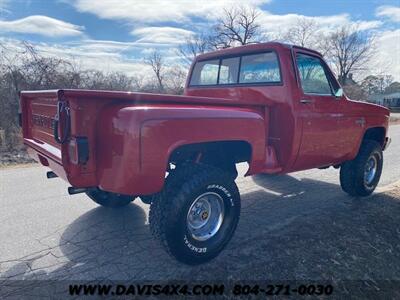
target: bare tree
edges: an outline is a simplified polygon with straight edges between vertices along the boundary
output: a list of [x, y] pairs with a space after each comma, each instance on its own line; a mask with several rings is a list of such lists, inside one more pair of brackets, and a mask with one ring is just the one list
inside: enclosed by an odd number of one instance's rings
[[217, 20], [216, 24], [212, 28], [212, 32], [209, 34], [202, 33], [188, 38], [178, 47], [178, 53], [186, 64], [190, 64], [197, 55], [205, 53], [209, 51], [240, 45], [244, 45], [252, 43], [260, 42], [264, 37], [261, 31], [260, 25], [258, 21], [259, 15], [256, 9], [243, 6], [237, 6], [235, 7], [225, 8], [223, 11], [223, 16]]
[[162, 56], [158, 51], [154, 50], [145, 60], [145, 63], [151, 67], [156, 77], [158, 85], [158, 88], [160, 92], [164, 90], [164, 82], [163, 84], [164, 78], [164, 70], [165, 66], [164, 64], [164, 60]]
[[142, 74], [139, 74], [131, 76], [132, 80], [133, 90], [137, 91], [141, 91], [143, 89], [144, 85], [144, 75]]
[[379, 83], [379, 79], [374, 75], [369, 75], [362, 80], [361, 85], [362, 89], [369, 95], [375, 94], [378, 93], [379, 87], [378, 88]]
[[357, 84], [351, 83], [352, 84], [347, 84], [343, 87], [346, 95], [347, 96], [351, 99], [353, 100], [364, 101], [367, 99], [367, 95], [365, 91], [363, 90], [361, 86]]
[[178, 53], [186, 64], [190, 64], [194, 59], [197, 55], [202, 54], [210, 50], [211, 50], [210, 42], [210, 38], [204, 34], [199, 34], [194, 36], [185, 39], [185, 43], [181, 44], [178, 48]]
[[[74, 60], [45, 56], [33, 46], [27, 43], [22, 43], [18, 45], [9, 46], [4, 43], [0, 43], [0, 127], [1, 135], [4, 139], [0, 141], [0, 148], [4, 147], [9, 150], [18, 149], [22, 146], [20, 140], [20, 129], [17, 123], [17, 115], [19, 107], [18, 94], [20, 90], [34, 90], [60, 88], [83, 88], [88, 89], [127, 90], [141, 90], [145, 89], [142, 75], [130, 76], [120, 72], [105, 72], [98, 70], [92, 70], [84, 69]], [[182, 92], [182, 86], [179, 87], [178, 81], [176, 78], [176, 92]], [[150, 92], [159, 91], [158, 86], [156, 89], [152, 88]], [[175, 92], [172, 88], [170, 92]], [[159, 73], [162, 74], [163, 70]]]
[[385, 94], [398, 93], [400, 93], [400, 82], [394, 81], [396, 82], [392, 82], [385, 90]]
[[385, 93], [385, 90], [393, 83], [394, 79], [392, 75], [386, 75], [370, 75], [364, 78], [362, 82], [361, 81], [361, 86], [366, 93], [370, 95], [373, 94], [381, 94]]
[[317, 37], [319, 30], [315, 20], [311, 19], [307, 19], [306, 17], [299, 17], [296, 21], [294, 25], [288, 28], [283, 34], [282, 39], [290, 43], [303, 47], [314, 48]]
[[395, 78], [391, 75], [386, 74], [384, 75], [380, 75], [378, 76], [379, 80], [379, 92], [383, 94], [388, 87], [393, 83], [394, 79]]
[[290, 27], [284, 30], [277, 34], [276, 40], [303, 47], [309, 48], [320, 52], [324, 57], [330, 49], [326, 45], [326, 37], [320, 29], [316, 20], [305, 17], [298, 17], [294, 24]]
[[344, 85], [349, 79], [349, 74], [359, 72], [366, 69], [373, 55], [374, 44], [374, 40], [373, 36], [361, 30], [356, 26], [344, 26], [326, 37], [325, 41], [328, 48], [328, 56], [332, 59], [332, 63], [335, 68], [339, 81]]
[[260, 25], [258, 22], [259, 14], [255, 8], [250, 8], [243, 6], [233, 7], [228, 9], [224, 9], [223, 16], [217, 22], [213, 29], [214, 33], [211, 37], [210, 44], [216, 49], [229, 47], [237, 45], [245, 45], [250, 43], [259, 42], [261, 35]]
[[165, 80], [167, 87], [167, 92], [171, 94], [182, 94], [184, 90], [187, 75], [187, 71], [185, 71], [182, 67], [176, 66], [169, 68], [167, 75], [165, 78]]

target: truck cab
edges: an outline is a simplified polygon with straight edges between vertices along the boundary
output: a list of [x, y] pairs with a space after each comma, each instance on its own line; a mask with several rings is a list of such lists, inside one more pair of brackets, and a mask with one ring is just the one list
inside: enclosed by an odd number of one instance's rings
[[196, 96], [212, 95], [223, 98], [229, 98], [233, 101], [245, 98], [252, 104], [260, 108], [265, 117], [266, 135], [266, 147], [270, 146], [270, 153], [274, 153], [271, 160], [277, 157], [272, 168], [263, 170], [269, 173], [284, 173], [307, 169], [339, 165], [344, 161], [353, 159], [356, 155], [367, 129], [379, 144], [384, 145], [389, 112], [380, 106], [353, 101], [347, 98], [331, 70], [318, 52], [305, 48], [277, 43], [264, 43], [218, 51], [199, 56], [192, 66], [185, 90], [185, 95]]
[[138, 197], [150, 206], [149, 218], [151, 231], [168, 253], [185, 264], [197, 264], [209, 261], [220, 253], [234, 233], [240, 214], [240, 195], [235, 182], [237, 175], [236, 164], [242, 162], [249, 163], [248, 176], [260, 173], [281, 174], [307, 169], [332, 167], [340, 168], [340, 185], [345, 192], [352, 196], [366, 196], [372, 193], [378, 184], [382, 170], [383, 152], [390, 140], [387, 136], [389, 112], [385, 107], [353, 101], [347, 98], [328, 65], [317, 51], [279, 43], [261, 43], [206, 53], [197, 57], [190, 68], [184, 95], [169, 95], [126, 92], [77, 90], [21, 91], [23, 139], [32, 157], [51, 170], [47, 174], [48, 178], [61, 177], [71, 185], [68, 190], [70, 194], [83, 192], [98, 204], [107, 207], [120, 207], [128, 204]]

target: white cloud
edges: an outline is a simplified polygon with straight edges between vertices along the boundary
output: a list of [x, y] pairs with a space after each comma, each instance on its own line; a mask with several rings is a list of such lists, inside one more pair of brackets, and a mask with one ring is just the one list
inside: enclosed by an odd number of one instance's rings
[[162, 22], [166, 21], [181, 22], [187, 21], [189, 17], [194, 17], [213, 18], [217, 17], [219, 12], [225, 7], [237, 4], [245, 5], [256, 6], [270, 2], [272, 0], [201, 0], [197, 1], [189, 0], [149, 0], [145, 1], [125, 0], [109, 0], [103, 1], [81, 0], [75, 0], [72, 3], [77, 10], [83, 12], [92, 13], [102, 18], [107, 19], [137, 21], [143, 23]]
[[357, 26], [359, 30], [367, 30], [376, 29], [383, 25], [383, 22], [375, 20], [376, 21], [358, 21], [354, 22]]
[[381, 6], [377, 8], [376, 12], [376, 16], [385, 17], [389, 18], [391, 21], [396, 22], [400, 22], [400, 7], [392, 6]]
[[339, 27], [353, 24], [358, 26], [359, 30], [366, 30], [375, 29], [382, 25], [382, 21], [352, 21], [349, 14], [342, 14], [327, 16], [307, 16], [296, 14], [288, 14], [280, 15], [272, 14], [267, 11], [260, 11], [260, 23], [264, 31], [268, 33], [277, 34], [288, 29], [293, 26], [297, 23], [299, 19], [304, 19], [312, 21], [317, 25], [318, 29], [323, 33], [327, 33], [338, 28]]
[[390, 74], [394, 76], [395, 80], [400, 81], [400, 56], [398, 55], [400, 52], [400, 28], [395, 30], [389, 30], [381, 32], [377, 37], [376, 44], [377, 44], [376, 55], [374, 59], [375, 67], [379, 72], [386, 74]]
[[[128, 75], [143, 75], [146, 77], [152, 75], [150, 67], [144, 64], [142, 57], [135, 58], [127, 53], [123, 53], [128, 49], [132, 50], [135, 46], [134, 43], [122, 43], [111, 41], [84, 40], [76, 42], [48, 44], [50, 43], [36, 43], [32, 44], [38, 53], [46, 57], [53, 57], [65, 59], [73, 62], [83, 70], [88, 69], [93, 69], [108, 72], [122, 72]], [[4, 46], [3, 50], [7, 51], [10, 56], [19, 53], [23, 53], [24, 49], [20, 41], [16, 39], [8, 39], [0, 37], [0, 43]]]
[[282, 32], [295, 25], [297, 21], [301, 18], [314, 21], [318, 30], [322, 33], [326, 34], [342, 26], [349, 26], [356, 25], [360, 30], [373, 31], [376, 38], [377, 49], [375, 54], [367, 69], [371, 73], [376, 73], [389, 74], [393, 75], [395, 79], [400, 81], [400, 58], [398, 54], [400, 51], [400, 29], [396, 30], [384, 30], [382, 27], [383, 23], [378, 20], [365, 21], [361, 20], [352, 20], [349, 14], [342, 14], [327, 16], [306, 16], [295, 14], [276, 15], [265, 11], [260, 14], [260, 22], [263, 28], [272, 38], [279, 37]]
[[349, 18], [348, 14], [343, 14], [337, 15], [320, 17], [318, 16], [313, 17], [305, 16], [297, 14], [290, 14], [278, 15], [272, 14], [267, 11], [260, 11], [260, 22], [264, 31], [276, 33], [289, 28], [295, 25], [299, 18], [303, 18], [307, 20], [312, 20], [318, 24], [322, 28], [329, 28], [336, 27], [341, 24], [348, 22]]
[[86, 39], [78, 41], [67, 43], [71, 46], [78, 47], [81, 51], [85, 51], [89, 53], [120, 53], [132, 50], [136, 47], [138, 47], [136, 43], [132, 42], [122, 42], [106, 40], [99, 40]]
[[8, 0], [0, 0], [0, 19], [3, 16], [7, 15], [11, 12], [8, 9], [8, 5], [10, 1]]
[[170, 27], [141, 27], [143, 28], [138, 28], [132, 31], [131, 30], [131, 34], [138, 37], [137, 43], [149, 43], [170, 44], [178, 44], [185, 40], [186, 37], [189, 37], [194, 34], [194, 32], [180, 28]]
[[83, 27], [79, 26], [56, 19], [45, 16], [39, 15], [28, 16], [28, 17], [16, 20], [10, 21], [0, 20], [0, 32], [8, 32], [19, 33], [36, 34], [51, 37], [74, 36], [78, 36], [83, 34]]
[[[79, 36], [78, 40], [74, 42], [54, 44], [37, 44], [38, 50], [45, 55], [77, 60], [86, 68], [100, 69], [107, 71], [121, 71], [130, 75], [139, 74], [151, 74], [149, 68], [143, 64], [143, 59], [152, 49], [156, 49], [164, 55], [166, 61], [173, 64], [179, 60], [175, 47], [186, 38], [194, 34], [192, 30], [200, 28], [205, 31], [209, 30], [213, 19], [220, 16], [221, 9], [236, 3], [257, 7], [260, 13], [259, 21], [263, 30], [269, 33], [276, 34], [296, 24], [299, 18], [314, 20], [321, 32], [326, 33], [343, 26], [357, 24], [361, 30], [374, 30], [377, 35], [378, 51], [373, 63], [379, 66], [391, 65], [384, 72], [394, 75], [396, 80], [400, 80], [400, 63], [397, 53], [400, 53], [400, 30], [383, 30], [381, 20], [354, 20], [348, 13], [324, 16], [305, 16], [298, 14], [274, 14], [260, 9], [260, 5], [272, 0], [220, 0], [208, 1], [176, 0], [172, 1], [162, 0], [131, 1], [127, 0], [111, 0], [101, 1], [79, 0], [70, 0], [78, 11], [92, 13], [102, 18], [122, 21], [126, 25], [132, 28], [131, 34], [135, 40], [131, 42], [123, 42], [85, 39], [82, 27], [44, 16], [33, 16], [13, 21], [0, 20], [0, 32], [19, 32], [40, 34], [53, 37], [60, 36]], [[377, 16], [389, 17], [394, 20], [399, 20], [397, 7], [382, 6], [377, 9]], [[186, 28], [162, 26], [158, 27], [154, 26], [166, 21], [180, 24]], [[2, 8], [8, 1], [0, 0], [0, 13]], [[191, 19], [195, 17], [204, 19], [196, 22]]]

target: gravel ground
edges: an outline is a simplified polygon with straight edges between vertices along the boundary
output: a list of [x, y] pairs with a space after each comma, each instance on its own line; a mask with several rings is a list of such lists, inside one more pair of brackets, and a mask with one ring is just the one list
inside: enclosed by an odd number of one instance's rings
[[[0, 255], [0, 279], [4, 279], [6, 286], [15, 283], [18, 287], [11, 289], [15, 299], [22, 299], [22, 295], [29, 295], [36, 286], [45, 286], [53, 282], [64, 284], [68, 280], [91, 282], [146, 281], [167, 282], [179, 280], [193, 282], [249, 281], [307, 283], [329, 282], [335, 284], [335, 296], [330, 299], [353, 297], [361, 299], [382, 297], [395, 299], [400, 297], [400, 230], [399, 226], [400, 204], [400, 184], [396, 183], [379, 189], [379, 193], [363, 199], [352, 198], [344, 194], [336, 183], [329, 183], [332, 170], [314, 170], [311, 174], [302, 172], [281, 176], [258, 175], [251, 178], [238, 178], [238, 184], [242, 197], [242, 213], [238, 229], [229, 245], [215, 260], [201, 266], [191, 267], [180, 264], [168, 256], [151, 236], [148, 227], [148, 206], [137, 200], [126, 208], [111, 210], [96, 206], [84, 195], [66, 196], [66, 183], [58, 179], [45, 180], [43, 168], [37, 167], [7, 168], [0, 172], [0, 180], [6, 184], [0, 191], [2, 229], [0, 233]], [[21, 184], [13, 184], [16, 176], [20, 176]], [[14, 280], [23, 280], [24, 289]]]
[[[34, 165], [0, 168], [0, 221], [2, 225], [0, 232], [0, 298], [4, 300], [4, 288], [14, 284], [10, 291], [11, 298], [20, 300], [32, 294], [35, 287], [42, 287], [54, 282], [65, 287], [67, 279], [80, 282], [155, 281], [164, 283], [177, 280], [190, 281], [244, 281], [259, 280], [272, 283], [286, 282], [315, 283], [328, 281], [335, 284], [335, 296], [329, 299], [366, 298], [400, 299], [400, 201], [399, 144], [400, 126], [394, 126], [389, 130], [394, 142], [384, 154], [385, 162], [380, 185], [376, 194], [363, 199], [351, 198], [342, 192], [338, 183], [338, 170], [310, 170], [282, 176], [259, 175], [249, 178], [239, 177], [237, 181], [242, 197], [242, 211], [240, 223], [232, 240], [224, 251], [214, 260], [204, 265], [193, 267], [185, 266], [170, 258], [150, 235], [148, 223], [148, 206], [138, 200], [124, 209], [110, 210], [97, 206], [83, 194], [68, 196], [66, 190], [68, 184], [59, 179], [47, 180], [45, 176], [46, 168]], [[50, 298], [62, 298], [50, 293]], [[240, 167], [240, 174], [244, 174], [245, 168]]]
[[4, 151], [0, 152], [0, 167], [2, 167], [20, 164], [30, 164], [37, 163], [32, 159], [31, 159], [25, 150], [13, 150], [11, 151]]

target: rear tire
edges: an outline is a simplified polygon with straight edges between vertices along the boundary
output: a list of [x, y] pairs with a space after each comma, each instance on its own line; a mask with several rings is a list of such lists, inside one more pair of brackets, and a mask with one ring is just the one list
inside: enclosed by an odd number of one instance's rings
[[150, 227], [154, 237], [161, 242], [161, 244], [168, 253], [180, 262], [191, 265], [204, 263], [216, 257], [228, 243], [233, 235], [238, 223], [240, 214], [240, 197], [238, 189], [230, 174], [212, 166], [199, 164], [184, 164], [178, 169], [171, 173], [167, 178], [163, 191], [155, 195], [151, 204], [149, 217]]
[[119, 194], [103, 191], [97, 187], [86, 192], [87, 196], [90, 198], [95, 202], [100, 205], [104, 207], [112, 208], [116, 208], [125, 206], [132, 202], [135, 198], [132, 196], [125, 195]]
[[340, 183], [343, 190], [351, 196], [361, 196], [361, 197], [370, 195], [375, 189], [379, 181], [381, 175], [383, 162], [383, 158], [381, 145], [375, 141], [371, 140], [364, 140], [361, 146], [358, 154], [354, 160], [345, 162], [341, 167], [340, 172]]
[[154, 195], [148, 195], [144, 196], [140, 196], [141, 201], [145, 204], [151, 205], [150, 204], [152, 203]]

